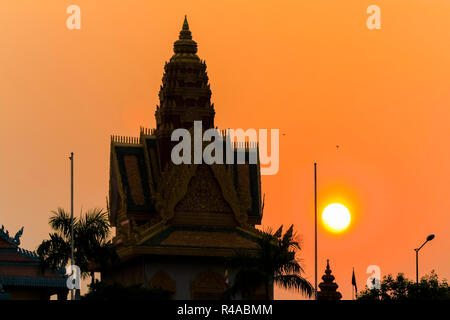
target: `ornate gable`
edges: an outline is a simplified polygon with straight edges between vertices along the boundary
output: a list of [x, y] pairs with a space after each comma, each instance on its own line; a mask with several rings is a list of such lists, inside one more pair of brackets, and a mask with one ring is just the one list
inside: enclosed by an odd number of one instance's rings
[[[201, 212], [205, 218], [212, 215], [211, 219], [200, 220], [208, 225], [221, 213], [229, 217], [222, 217], [228, 222], [216, 220], [215, 222], [222, 226], [225, 224], [229, 226], [237, 225], [246, 226], [247, 224], [246, 204], [241, 203], [233, 183], [233, 172], [223, 165], [171, 165], [163, 174], [161, 178], [162, 183], [160, 184], [156, 199], [156, 207], [165, 222], [174, 219], [174, 224], [178, 224], [180, 216], [175, 216], [176, 209], [185, 215], [190, 212], [195, 213], [190, 217], [198, 219]], [[189, 190], [192, 186], [195, 190]]]
[[182, 200], [178, 202], [175, 208], [175, 211], [184, 212], [212, 213], [232, 213], [232, 210], [230, 206], [223, 196], [221, 188], [214, 175], [211, 169], [208, 165], [200, 165], [197, 169], [194, 177], [190, 180], [187, 192]]

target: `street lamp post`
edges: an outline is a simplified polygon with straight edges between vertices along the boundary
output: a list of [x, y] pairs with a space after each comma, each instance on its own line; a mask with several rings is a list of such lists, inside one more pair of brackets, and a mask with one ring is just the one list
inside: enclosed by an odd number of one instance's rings
[[317, 299], [317, 250], [317, 163], [314, 163], [314, 194], [315, 194], [314, 198], [315, 222], [315, 287], [314, 292], [315, 296], [314, 297], [316, 301]]
[[[69, 158], [71, 162], [71, 218], [70, 222], [71, 222], [70, 228], [71, 236], [71, 261], [72, 267], [71, 265], [72, 276], [73, 274], [73, 265], [75, 265], [74, 258], [74, 241], [73, 236], [74, 238], [73, 227], [74, 223], [73, 212], [73, 173], [74, 154], [72, 151], [71, 154]], [[71, 300], [74, 300], [74, 294], [73, 289], [70, 290], [71, 296]]]
[[419, 267], [418, 260], [418, 255], [419, 251], [425, 244], [433, 239], [434, 239], [435, 235], [434, 234], [430, 234], [426, 239], [426, 241], [418, 248], [414, 249], [414, 250], [416, 254], [416, 283], [418, 284], [419, 281], [417, 280], [419, 279], [418, 274], [418, 265]]

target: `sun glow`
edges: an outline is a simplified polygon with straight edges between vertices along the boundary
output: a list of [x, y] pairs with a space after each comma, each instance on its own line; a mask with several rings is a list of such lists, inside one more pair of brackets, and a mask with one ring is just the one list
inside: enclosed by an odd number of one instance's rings
[[322, 219], [324, 224], [326, 228], [333, 232], [341, 232], [345, 230], [349, 225], [351, 220], [351, 216], [349, 210], [343, 205], [338, 203], [334, 203], [327, 206], [324, 210], [322, 214]]

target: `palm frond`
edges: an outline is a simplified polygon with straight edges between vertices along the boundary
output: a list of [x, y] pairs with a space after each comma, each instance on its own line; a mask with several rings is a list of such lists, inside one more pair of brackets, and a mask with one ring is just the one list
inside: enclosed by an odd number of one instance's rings
[[274, 233], [273, 232], [273, 237], [277, 239], [281, 237], [282, 233], [283, 225], [281, 225], [278, 230]]
[[238, 269], [234, 285], [232, 287], [233, 290], [247, 293], [262, 285], [266, 286], [266, 296], [269, 297], [267, 293], [267, 288], [270, 283], [274, 282], [288, 289], [293, 289], [309, 296], [312, 296], [312, 285], [300, 275], [304, 272], [299, 260], [296, 257], [296, 250], [300, 250], [300, 245], [295, 239], [295, 232], [292, 224], [289, 229], [283, 234], [281, 225], [274, 233], [270, 230], [260, 231], [257, 241], [258, 247], [256, 255], [249, 255], [245, 252], [237, 252], [230, 265]]
[[290, 227], [283, 236], [281, 240], [281, 247], [287, 250], [292, 249], [296, 249], [300, 250], [300, 246], [298, 242], [295, 239], [296, 235], [293, 229], [293, 225], [290, 226]]
[[264, 282], [266, 278], [259, 268], [255, 267], [250, 268], [246, 267], [239, 270], [235, 276], [233, 282], [232, 286], [227, 290], [226, 295], [230, 295], [233, 297], [235, 297], [237, 293], [240, 293], [243, 297], [252, 295], [256, 289]]
[[314, 291], [313, 287], [312, 286], [307, 280], [300, 276], [295, 274], [289, 274], [287, 275], [279, 275], [274, 277], [274, 282], [286, 289], [295, 290], [300, 292], [303, 294], [308, 295], [306, 296], [311, 297]]
[[48, 267], [54, 270], [64, 267], [70, 258], [70, 244], [57, 233], [49, 234], [50, 238], [49, 240], [45, 240], [38, 246], [37, 253], [41, 261], [41, 265], [44, 267]]
[[97, 241], [105, 241], [109, 237], [110, 233], [110, 226], [107, 212], [103, 211], [104, 210], [99, 208], [95, 208], [90, 210], [85, 214], [81, 217], [77, 225], [77, 228], [79, 232], [89, 239], [94, 239]]
[[283, 263], [280, 269], [280, 273], [283, 274], [299, 274], [304, 273], [304, 271], [300, 264], [295, 260], [290, 260], [292, 261], [287, 261]]
[[[65, 211], [64, 209], [59, 207], [56, 211], [51, 211], [52, 215], [49, 219], [49, 223], [52, 229], [67, 238], [69, 238], [71, 234], [71, 218], [70, 214]], [[76, 217], [74, 217], [74, 225], [75, 225], [77, 221]]]

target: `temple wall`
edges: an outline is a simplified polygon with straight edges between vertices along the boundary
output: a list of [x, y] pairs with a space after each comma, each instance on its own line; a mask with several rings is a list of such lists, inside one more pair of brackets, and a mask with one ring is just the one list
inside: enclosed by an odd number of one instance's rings
[[[178, 300], [215, 300], [223, 299], [223, 294], [225, 290], [225, 266], [223, 261], [218, 260], [205, 257], [198, 258], [184, 257], [160, 257], [149, 259], [137, 258], [122, 266], [111, 274], [102, 276], [102, 280], [108, 283], [119, 283], [125, 286], [140, 284], [147, 288], [156, 287], [175, 292], [173, 299]], [[265, 291], [263, 286], [260, 286], [252, 297], [246, 297], [246, 299], [256, 299], [261, 300], [265, 299]], [[231, 284], [236, 273], [229, 269], [229, 280]], [[273, 300], [273, 286], [271, 286], [269, 294]], [[243, 298], [239, 294], [232, 298], [239, 300]]]
[[174, 281], [176, 290], [174, 299], [179, 300], [190, 300], [194, 298], [201, 299], [199, 298], [212, 299], [219, 298], [225, 289], [224, 275], [225, 269], [223, 264], [217, 263], [197, 262], [183, 263], [166, 261], [168, 262], [146, 262], [144, 274], [146, 283], [150, 281], [159, 272], [163, 271]]

